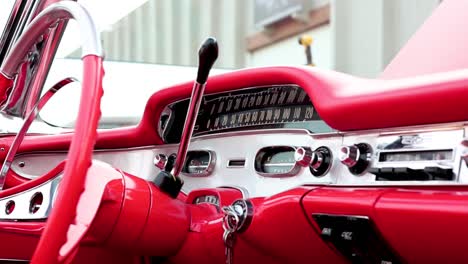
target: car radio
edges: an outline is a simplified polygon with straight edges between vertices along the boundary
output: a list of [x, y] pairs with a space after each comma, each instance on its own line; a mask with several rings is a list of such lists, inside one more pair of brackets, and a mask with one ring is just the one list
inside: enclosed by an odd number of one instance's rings
[[463, 130], [458, 130], [415, 133], [398, 135], [384, 135], [378, 136], [373, 165], [368, 171], [376, 176], [376, 181], [429, 181], [433, 180], [440, 181], [457, 181], [460, 168], [460, 158], [458, 147], [463, 137]]

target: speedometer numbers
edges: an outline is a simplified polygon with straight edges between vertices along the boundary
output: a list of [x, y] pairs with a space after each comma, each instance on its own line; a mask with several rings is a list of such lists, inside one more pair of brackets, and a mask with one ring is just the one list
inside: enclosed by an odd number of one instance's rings
[[291, 85], [275, 86], [265, 89], [250, 90], [243, 93], [230, 94], [226, 96], [220, 96], [206, 100], [204, 107], [206, 109], [205, 118], [198, 118], [198, 128], [197, 133], [253, 126], [276, 125], [315, 120], [320, 120], [314, 109], [306, 92], [297, 86]]

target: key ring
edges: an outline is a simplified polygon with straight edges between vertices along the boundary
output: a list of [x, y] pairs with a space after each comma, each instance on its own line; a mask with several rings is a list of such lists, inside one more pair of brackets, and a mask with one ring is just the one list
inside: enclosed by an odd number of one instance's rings
[[236, 212], [233, 206], [227, 206], [222, 208], [223, 212], [225, 215], [223, 218], [223, 229], [228, 231], [233, 232], [237, 230], [238, 229], [239, 221], [239, 217]]

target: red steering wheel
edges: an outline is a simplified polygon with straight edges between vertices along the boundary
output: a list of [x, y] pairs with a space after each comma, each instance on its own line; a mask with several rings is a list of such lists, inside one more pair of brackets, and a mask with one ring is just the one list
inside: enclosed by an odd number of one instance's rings
[[71, 227], [76, 224], [77, 206], [85, 187], [85, 181], [90, 167], [93, 148], [97, 137], [97, 126], [101, 114], [100, 109], [101, 98], [103, 94], [102, 81], [104, 73], [102, 63], [102, 50], [98, 33], [88, 12], [75, 2], [71, 1], [63, 1], [49, 6], [45, 9], [30, 23], [9, 54], [2, 68], [2, 73], [13, 80], [25, 56], [40, 36], [44, 34], [60, 20], [73, 19], [79, 22], [83, 42], [82, 47], [83, 75], [80, 105], [74, 134], [72, 138], [58, 193], [51, 213], [48, 218], [46, 225], [32, 259], [32, 263], [56, 263], [68, 261], [73, 253], [72, 248], [62, 247], [71, 239], [67, 235]]

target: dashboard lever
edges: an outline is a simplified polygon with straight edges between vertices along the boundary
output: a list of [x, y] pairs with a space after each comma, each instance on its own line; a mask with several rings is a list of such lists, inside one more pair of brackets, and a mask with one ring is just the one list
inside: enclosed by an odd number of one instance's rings
[[156, 178], [154, 183], [163, 191], [169, 194], [171, 197], [176, 198], [179, 193], [182, 186], [183, 182], [178, 176], [182, 170], [193, 131], [196, 121], [200, 105], [202, 101], [205, 87], [211, 69], [218, 56], [218, 45], [215, 38], [209, 37], [203, 43], [200, 48], [198, 53], [199, 57], [199, 63], [197, 77], [194, 83], [191, 97], [183, 130], [176, 158], [173, 167], [169, 172], [168, 167], [161, 171]]

